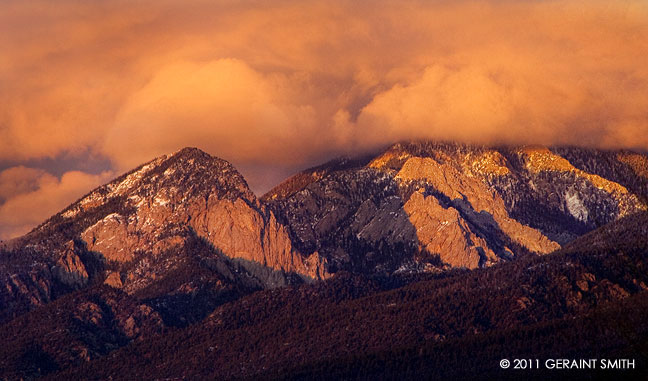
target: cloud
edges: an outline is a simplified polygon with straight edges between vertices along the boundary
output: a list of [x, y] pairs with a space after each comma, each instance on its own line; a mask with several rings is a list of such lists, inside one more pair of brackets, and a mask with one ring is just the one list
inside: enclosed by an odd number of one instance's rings
[[376, 93], [371, 102], [361, 110], [355, 132], [355, 140], [360, 141], [373, 136], [374, 140], [385, 143], [404, 138], [427, 138], [456, 140], [475, 143], [542, 144], [569, 144], [605, 147], [648, 148], [648, 92], [648, 73], [639, 58], [648, 51], [648, 39], [640, 34], [648, 31], [645, 8], [632, 1], [612, 7], [595, 2], [588, 4], [577, 2], [527, 2], [519, 5], [504, 2], [462, 6], [442, 23], [442, 28], [427, 28], [450, 38], [445, 43], [454, 48], [428, 61], [437, 63], [428, 65], [412, 78], [400, 81], [389, 89]]
[[[407, 138], [423, 138], [434, 135], [437, 139], [483, 142], [485, 138], [498, 139], [510, 133], [510, 129], [502, 130], [511, 122], [515, 111], [507, 90], [480, 68], [471, 67], [452, 70], [442, 66], [432, 66], [426, 68], [421, 78], [408, 85], [397, 85], [390, 89], [376, 95], [372, 102], [362, 109], [357, 123], [360, 133], [357, 139], [362, 142], [364, 135], [373, 136], [377, 143], [385, 143], [402, 139], [404, 130]], [[455, 128], [455, 126], [470, 126], [463, 128]], [[373, 134], [366, 133], [373, 130]]]
[[26, 233], [45, 219], [59, 211], [62, 207], [69, 204], [79, 198], [89, 190], [109, 180], [112, 174], [108, 171], [98, 175], [92, 175], [77, 171], [67, 172], [58, 178], [38, 169], [22, 167], [14, 167], [0, 172], [0, 196], [3, 200], [0, 204], [0, 239], [9, 239]]
[[639, 0], [619, 1], [408, 1], [399, 2], [309, 1], [238, 2], [220, 1], [98, 1], [82, 3], [70, 0], [1, 3], [0, 20], [0, 159], [17, 165], [31, 159], [88, 153], [105, 156], [117, 172], [183, 146], [197, 146], [232, 162], [242, 171], [257, 192], [264, 192], [273, 181], [268, 174], [281, 174], [318, 163], [334, 155], [368, 150], [393, 141], [416, 138], [449, 139], [475, 143], [562, 144], [648, 149], [648, 3]]
[[298, 147], [292, 152], [285, 152], [283, 142], [296, 140], [302, 134], [312, 135], [317, 127], [313, 108], [292, 98], [288, 87], [290, 78], [283, 75], [264, 75], [252, 69], [242, 61], [233, 59], [220, 59], [201, 63], [183, 61], [172, 63], [161, 68], [145, 86], [130, 97], [118, 115], [112, 128], [108, 130], [102, 150], [111, 157], [125, 170], [158, 155], [174, 151], [179, 146], [198, 145], [223, 157], [251, 163], [270, 157], [277, 163], [290, 163], [295, 155], [300, 156], [304, 154]]
[[53, 178], [52, 176], [47, 174], [44, 170], [40, 169], [30, 168], [23, 166], [16, 166], [0, 172], [0, 205], [8, 199], [20, 194], [27, 193], [38, 189], [39, 183], [45, 179]]
[[[201, 145], [207, 140], [206, 149], [243, 165], [263, 161], [276, 165], [321, 159], [332, 152], [349, 150], [375, 141], [374, 135], [386, 133], [380, 140], [419, 137], [482, 141], [582, 143], [645, 147], [648, 70], [642, 62], [648, 52], [648, 13], [645, 2], [569, 1], [405, 2], [272, 2], [144, 2], [129, 6], [121, 2], [9, 2], [3, 5], [1, 46], [6, 54], [0, 64], [3, 110], [0, 114], [0, 157], [15, 159], [49, 156], [91, 148], [112, 158], [119, 165], [129, 165], [182, 144]], [[142, 148], [128, 158], [121, 143]], [[232, 140], [242, 147], [232, 150]]]

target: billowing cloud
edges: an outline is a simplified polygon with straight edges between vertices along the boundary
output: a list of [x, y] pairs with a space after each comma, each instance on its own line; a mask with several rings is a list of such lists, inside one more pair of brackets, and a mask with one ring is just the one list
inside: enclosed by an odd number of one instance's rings
[[60, 179], [41, 170], [23, 167], [14, 167], [0, 172], [0, 202], [0, 239], [8, 239], [26, 233], [45, 219], [59, 211], [61, 207], [71, 203], [91, 189], [110, 179], [112, 173], [106, 172], [96, 176], [76, 171], [66, 172]]
[[103, 146], [104, 152], [125, 168], [131, 167], [158, 155], [176, 150], [178, 146], [198, 145], [225, 158], [232, 157], [244, 162], [263, 161], [266, 156], [278, 163], [288, 163], [305, 154], [302, 149], [286, 153], [284, 143], [292, 141], [301, 134], [312, 134], [317, 126], [313, 106], [300, 104], [291, 97], [289, 78], [283, 75], [267, 76], [253, 70], [242, 61], [231, 59], [220, 59], [203, 63], [185, 62], [172, 63], [161, 68], [145, 86], [130, 97], [118, 115], [113, 126], [107, 133]]
[[98, 1], [85, 3], [62, 1], [2, 2], [0, 18], [0, 160], [20, 164], [21, 160], [89, 152], [107, 157], [118, 172], [160, 154], [193, 145], [235, 163], [258, 193], [267, 189], [273, 181], [268, 174], [283, 174], [342, 153], [352, 153], [409, 138], [449, 139], [476, 143], [565, 144], [648, 149], [648, 3], [640, 0], [616, 1], [405, 1], [401, 2], [313, 1], [234, 2], [224, 1]]

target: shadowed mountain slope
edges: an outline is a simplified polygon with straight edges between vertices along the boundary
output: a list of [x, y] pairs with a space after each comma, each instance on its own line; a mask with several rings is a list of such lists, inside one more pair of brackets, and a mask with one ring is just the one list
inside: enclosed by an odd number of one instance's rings
[[100, 359], [63, 372], [58, 376], [73, 377], [85, 374], [121, 379], [138, 378], [183, 378], [325, 379], [426, 378], [463, 379], [470, 376], [484, 379], [547, 378], [547, 371], [501, 371], [498, 360], [506, 358], [632, 358], [636, 360], [635, 371], [603, 373], [599, 371], [569, 372], [570, 379], [587, 379], [615, 375], [630, 379], [644, 376], [648, 365], [648, 330], [645, 324], [648, 313], [648, 237], [645, 233], [648, 214], [626, 217], [573, 242], [561, 251], [542, 257], [528, 256], [517, 261], [474, 271], [454, 271], [435, 276], [419, 274], [414, 278], [368, 277], [342, 273], [324, 282], [259, 292], [220, 307], [201, 323], [182, 330], [134, 343]]

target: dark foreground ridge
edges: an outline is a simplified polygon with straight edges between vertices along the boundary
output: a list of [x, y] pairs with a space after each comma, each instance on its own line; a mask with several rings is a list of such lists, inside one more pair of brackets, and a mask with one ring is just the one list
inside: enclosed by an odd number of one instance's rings
[[86, 374], [120, 379], [153, 378], [347, 379], [431, 378], [436, 379], [544, 379], [556, 376], [556, 370], [501, 370], [500, 359], [527, 358], [607, 359], [626, 358], [635, 360], [634, 370], [581, 370], [561, 371], [559, 378], [581, 379], [621, 377], [625, 379], [642, 378], [648, 368], [648, 286], [648, 215], [643, 214], [626, 218], [578, 240], [561, 251], [542, 257], [529, 257], [497, 267], [469, 272], [463, 271], [412, 279], [396, 278], [372, 278], [344, 273], [322, 283], [258, 292], [218, 308], [203, 321], [190, 327], [141, 340], [100, 359], [62, 372], [54, 377], [80, 377]]

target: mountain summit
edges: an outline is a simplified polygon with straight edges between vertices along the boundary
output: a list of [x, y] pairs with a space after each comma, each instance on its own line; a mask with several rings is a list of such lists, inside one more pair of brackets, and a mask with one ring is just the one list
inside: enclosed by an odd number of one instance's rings
[[[372, 274], [438, 272], [451, 267], [478, 268], [532, 254], [547, 254], [583, 234], [626, 215], [645, 210], [648, 197], [648, 158], [637, 153], [565, 148], [522, 147], [516, 148], [494, 148], [427, 142], [398, 143], [376, 155], [355, 160], [339, 159], [296, 175], [258, 199], [248, 187], [246, 181], [231, 164], [195, 148], [186, 148], [150, 161], [89, 193], [26, 235], [4, 244], [0, 273], [2, 309], [0, 316], [5, 319], [46, 303], [72, 290], [103, 282], [131, 294], [150, 288], [199, 258], [207, 257], [222, 263], [215, 272], [227, 282], [242, 283], [235, 267], [247, 275], [245, 284], [262, 288], [326, 278], [339, 271]], [[202, 245], [201, 256], [196, 256], [196, 244]]]
[[626, 215], [645, 210], [648, 191], [648, 178], [644, 175], [648, 164], [646, 156], [633, 153], [566, 148], [523, 147], [513, 148], [494, 148], [426, 142], [398, 143], [376, 156], [357, 161], [339, 160], [297, 174], [266, 194], [262, 198], [288, 228], [294, 243], [301, 250], [318, 252], [325, 257], [331, 270], [342, 269], [353, 271], [419, 272], [440, 265], [472, 268], [486, 266], [530, 253], [545, 254], [587, 232]]
[[[284, 284], [292, 279], [289, 273], [308, 281], [326, 276], [324, 262], [315, 252], [305, 257], [294, 250], [284, 227], [277, 223], [273, 213], [258, 201], [243, 178], [230, 163], [193, 148], [186, 148], [172, 154], [159, 157], [94, 190], [26, 235], [5, 244], [2, 266], [0, 299], [4, 307], [0, 317], [8, 317], [44, 304], [71, 290], [82, 288], [92, 283], [103, 282], [132, 294], [158, 283], [195, 259], [195, 242], [206, 247], [202, 254], [214, 260], [234, 262], [263, 288]], [[226, 273], [229, 279], [240, 273], [212, 263], [218, 273]]]
[[[204, 323], [207, 330], [236, 329], [240, 313], [251, 319], [275, 319], [265, 308], [294, 316], [293, 305], [309, 306], [299, 313], [330, 308], [308, 304], [318, 300], [325, 304], [387, 289], [438, 277], [453, 277], [454, 287], [471, 282], [475, 289], [493, 286], [478, 274], [498, 274], [500, 284], [506, 280], [509, 294], [498, 297], [518, 303], [510, 308], [532, 311], [543, 318], [564, 316], [563, 308], [550, 313], [536, 307], [565, 302], [569, 312], [600, 300], [615, 300], [645, 289], [644, 278], [634, 273], [621, 285], [599, 265], [589, 263], [588, 255], [566, 259], [564, 253], [580, 245], [600, 247], [613, 240], [617, 230], [602, 226], [620, 226], [618, 235], [632, 235], [638, 222], [644, 220], [648, 195], [648, 157], [628, 151], [604, 151], [576, 148], [517, 147], [495, 148], [426, 142], [398, 143], [374, 155], [355, 159], [341, 158], [294, 175], [259, 199], [251, 192], [243, 176], [228, 162], [191, 147], [155, 159], [90, 192], [24, 236], [1, 244], [0, 252], [0, 333], [26, 332], [13, 339], [22, 353], [4, 352], [0, 367], [14, 368], [16, 377], [35, 376], [105, 355], [116, 348], [157, 335], [167, 327], [186, 327]], [[608, 259], [613, 274], [625, 260], [641, 263], [642, 242], [629, 259], [621, 251]], [[530, 288], [544, 277], [560, 291], [544, 302], [544, 291]], [[584, 262], [590, 269], [574, 273], [562, 264], [563, 260]], [[491, 272], [444, 272], [453, 268], [485, 268], [499, 263]], [[522, 295], [508, 273], [522, 277], [530, 294]], [[395, 301], [360, 308], [379, 309], [390, 316]], [[545, 276], [532, 269], [546, 264], [559, 269]], [[483, 329], [472, 316], [466, 330]], [[236, 319], [220, 319], [230, 306]], [[440, 331], [429, 336], [441, 340], [449, 331]], [[455, 303], [472, 300], [469, 292]], [[563, 281], [574, 278], [577, 290]], [[587, 300], [587, 290], [599, 290]], [[519, 321], [536, 321], [525, 315]]]

